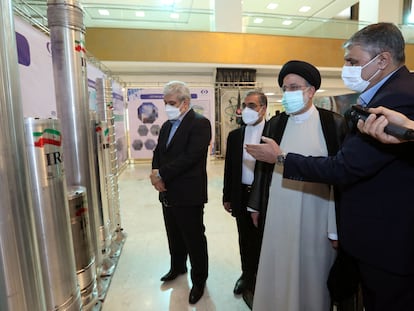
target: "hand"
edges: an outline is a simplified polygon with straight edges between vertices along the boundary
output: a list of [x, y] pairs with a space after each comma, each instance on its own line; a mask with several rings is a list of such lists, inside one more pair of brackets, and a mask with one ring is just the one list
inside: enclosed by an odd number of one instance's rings
[[165, 184], [160, 176], [159, 177], [158, 170], [152, 170], [152, 172], [150, 176], [151, 183], [157, 191], [162, 192], [166, 191], [167, 190], [165, 186]]
[[339, 244], [338, 240], [331, 240], [330, 238], [331, 245], [334, 249], [338, 249], [339, 245]]
[[153, 185], [154, 185], [161, 179], [159, 175], [159, 170], [157, 169], [153, 169], [149, 177], [150, 177], [151, 183]]
[[277, 156], [282, 154], [282, 151], [279, 146], [273, 139], [266, 137], [263, 136], [262, 139], [264, 143], [262, 144], [246, 144], [245, 148], [247, 152], [251, 155], [257, 160], [269, 163], [275, 163], [276, 161]]
[[229, 202], [224, 202], [223, 205], [225, 210], [230, 213], [232, 212], [231, 203]]
[[383, 143], [390, 144], [395, 144], [400, 143], [405, 141], [395, 137], [384, 132], [384, 128], [391, 122], [391, 123], [409, 128], [414, 128], [414, 121], [410, 120], [404, 115], [396, 111], [388, 109], [381, 106], [376, 108], [370, 108], [369, 111], [372, 114], [368, 116], [365, 122], [361, 120], [358, 121], [357, 126], [360, 131], [373, 137]]
[[258, 212], [252, 212], [250, 213], [252, 220], [253, 224], [257, 227], [259, 226], [259, 219], [260, 213]]

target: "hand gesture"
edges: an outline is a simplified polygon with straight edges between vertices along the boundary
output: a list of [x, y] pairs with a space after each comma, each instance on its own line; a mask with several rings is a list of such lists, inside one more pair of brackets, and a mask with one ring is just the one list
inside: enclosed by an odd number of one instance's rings
[[277, 156], [282, 154], [282, 151], [279, 146], [273, 139], [266, 137], [263, 136], [261, 140], [265, 143], [259, 144], [246, 144], [245, 148], [247, 152], [251, 155], [257, 160], [269, 163], [275, 163], [276, 161]]

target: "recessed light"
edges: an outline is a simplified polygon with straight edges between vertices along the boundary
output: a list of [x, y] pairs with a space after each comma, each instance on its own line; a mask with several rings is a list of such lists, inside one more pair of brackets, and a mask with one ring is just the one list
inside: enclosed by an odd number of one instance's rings
[[253, 22], [257, 24], [263, 23], [264, 19], [263, 21], [263, 18], [255, 18]]
[[303, 6], [299, 9], [299, 13], [300, 12], [304, 13], [309, 11], [311, 8], [310, 6]]
[[346, 9], [345, 9], [336, 15], [337, 17], [341, 18], [350, 19], [351, 13], [351, 8], [349, 7]]
[[283, 25], [288, 26], [292, 24], [292, 20], [284, 20], [282, 23]]
[[100, 15], [105, 16], [109, 16], [110, 14], [108, 10], [106, 9], [99, 9], [98, 11]]
[[319, 89], [315, 92], [320, 93], [322, 93], [326, 91], [323, 89]]
[[276, 9], [278, 6], [278, 4], [274, 3], [270, 3], [267, 5], [267, 9], [272, 10]]
[[171, 13], [170, 16], [170, 18], [177, 19], [179, 18], [179, 14], [177, 13]]
[[135, 13], [136, 17], [145, 17], [145, 12], [143, 11], [136, 11]]

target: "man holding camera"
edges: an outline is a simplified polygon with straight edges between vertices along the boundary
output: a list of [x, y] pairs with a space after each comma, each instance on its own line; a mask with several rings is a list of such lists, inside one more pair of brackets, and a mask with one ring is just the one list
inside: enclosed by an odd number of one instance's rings
[[[273, 140], [264, 137], [265, 145], [248, 145], [246, 150], [258, 160], [272, 163], [276, 162], [284, 166], [283, 174], [285, 178], [335, 184], [341, 186], [341, 195], [339, 203], [339, 239], [344, 250], [357, 261], [361, 280], [365, 311], [399, 311], [414, 310], [414, 213], [412, 192], [414, 183], [414, 144], [385, 145], [374, 139], [355, 130], [350, 134], [337, 154], [329, 157], [309, 157], [292, 153], [286, 155]], [[342, 74], [345, 84], [351, 89], [361, 93], [361, 103], [369, 107], [385, 106], [403, 113], [412, 120], [414, 117], [414, 79], [405, 65], [404, 39], [400, 31], [395, 25], [388, 23], [378, 23], [366, 27], [357, 32], [344, 44], [345, 52], [345, 64]]]

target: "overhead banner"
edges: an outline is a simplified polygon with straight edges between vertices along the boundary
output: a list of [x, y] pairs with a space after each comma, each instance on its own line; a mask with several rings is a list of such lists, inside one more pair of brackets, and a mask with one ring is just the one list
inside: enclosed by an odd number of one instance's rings
[[[138, 88], [129, 88], [127, 92], [130, 145], [130, 155], [132, 160], [147, 159], [151, 159], [153, 155], [153, 151], [157, 143], [160, 129], [162, 125], [167, 119], [163, 97], [163, 92], [162, 88], [150, 88], [146, 89]], [[214, 87], [190, 87], [191, 95], [191, 103], [194, 110], [203, 115], [210, 120], [212, 128], [212, 140], [210, 146], [214, 146], [214, 104]], [[211, 147], [209, 153], [214, 153]]]

